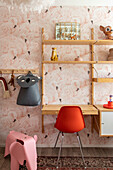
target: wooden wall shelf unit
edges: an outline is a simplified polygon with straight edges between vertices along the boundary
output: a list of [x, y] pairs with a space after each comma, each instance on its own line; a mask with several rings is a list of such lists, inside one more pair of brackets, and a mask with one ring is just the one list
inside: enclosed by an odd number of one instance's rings
[[[57, 105], [59, 104], [53, 105], [45, 105], [44, 102], [44, 64], [91, 64], [91, 80], [92, 84], [91, 89], [91, 105], [78, 105], [80, 106], [82, 110], [84, 115], [91, 115], [92, 121], [92, 131], [93, 133], [94, 120], [94, 116], [97, 116], [98, 118], [98, 110], [94, 105], [94, 83], [97, 82], [102, 81], [109, 80], [108, 82], [111, 82], [111, 79], [105, 79], [105, 80], [102, 78], [103, 79], [94, 78], [94, 64], [113, 64], [113, 61], [94, 61], [94, 45], [113, 45], [113, 41], [111, 40], [94, 40], [94, 30], [92, 27], [91, 32], [91, 40], [45, 40], [44, 37], [44, 28], [42, 28], [42, 133], [44, 133], [44, 115], [57, 115], [62, 105]], [[90, 45], [91, 61], [45, 61], [44, 58], [44, 45]], [[75, 104], [72, 105], [76, 105], [76, 102]]]

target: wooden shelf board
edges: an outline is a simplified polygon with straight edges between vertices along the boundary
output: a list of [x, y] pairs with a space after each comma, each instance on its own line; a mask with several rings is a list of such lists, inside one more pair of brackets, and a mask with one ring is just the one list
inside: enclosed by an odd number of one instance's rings
[[42, 43], [46, 45], [113, 45], [113, 40], [43, 40], [43, 42]]
[[98, 82], [102, 83], [105, 82], [109, 82], [107, 83], [113, 82], [113, 78], [93, 78], [93, 82]]
[[43, 64], [113, 64], [113, 61], [42, 61]]
[[97, 64], [113, 64], [113, 61], [97, 61]]
[[[113, 112], [113, 109], [108, 109], [103, 107], [103, 105], [95, 105], [95, 106], [99, 111], [108, 112]], [[106, 102], [105, 104], [107, 104]]]
[[113, 40], [98, 40], [93, 44], [98, 45], [113, 45]]
[[33, 74], [38, 73], [38, 69], [0, 69], [0, 73], [5, 74], [12, 74], [12, 72], [13, 70], [14, 72], [13, 73], [16, 74], [27, 74], [30, 70]]
[[48, 64], [96, 64], [96, 61], [43, 61], [43, 63]]
[[[57, 115], [59, 111], [62, 106], [67, 106], [65, 105], [44, 105], [42, 108], [42, 115]], [[81, 107], [83, 114], [84, 115], [98, 115], [98, 110], [92, 105], [76, 105], [77, 106]], [[69, 103], [68, 107], [70, 105]], [[75, 105], [75, 104], [74, 104], [71, 106]]]
[[42, 43], [46, 45], [92, 45], [97, 41], [95, 40], [44, 40]]

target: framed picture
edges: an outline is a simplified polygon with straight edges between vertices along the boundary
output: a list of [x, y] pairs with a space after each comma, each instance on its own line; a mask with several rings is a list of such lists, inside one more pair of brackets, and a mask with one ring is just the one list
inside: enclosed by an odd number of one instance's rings
[[80, 40], [80, 23], [76, 22], [58, 22], [60, 23], [56, 23], [56, 40]]

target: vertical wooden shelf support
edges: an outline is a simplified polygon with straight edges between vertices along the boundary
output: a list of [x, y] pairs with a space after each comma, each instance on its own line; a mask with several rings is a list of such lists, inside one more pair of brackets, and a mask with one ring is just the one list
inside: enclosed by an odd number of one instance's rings
[[[91, 82], [92, 82], [91, 85], [91, 103], [93, 106], [94, 102], [94, 82], [92, 80], [93, 80], [94, 76], [94, 64], [91, 64]], [[94, 45], [91, 45], [91, 61], [94, 61]], [[91, 131], [93, 134], [94, 122], [94, 116], [91, 116]], [[91, 39], [94, 40], [94, 28], [92, 28], [91, 31]]]
[[[91, 88], [92, 86], [91, 91], [91, 103], [93, 106], [94, 102], [94, 83], [92, 80], [92, 84]], [[91, 45], [91, 61], [94, 61], [94, 45]], [[91, 64], [91, 78], [93, 81], [94, 75], [94, 64]], [[91, 39], [94, 40], [94, 30], [92, 27], [91, 32]]]
[[[42, 108], [44, 104], [44, 63], [43, 65], [44, 57], [44, 42], [43, 44], [44, 38], [44, 28], [42, 28]], [[42, 114], [42, 133], [44, 133], [44, 117]]]

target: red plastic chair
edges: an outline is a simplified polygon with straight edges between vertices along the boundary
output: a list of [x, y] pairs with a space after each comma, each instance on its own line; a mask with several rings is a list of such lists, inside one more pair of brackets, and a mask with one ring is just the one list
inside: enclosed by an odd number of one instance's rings
[[59, 131], [55, 144], [54, 148], [55, 147], [56, 147], [60, 134], [62, 134], [62, 138], [61, 145], [59, 151], [57, 162], [57, 167], [58, 169], [58, 164], [60, 157], [62, 145], [63, 143], [64, 133], [76, 133], [78, 141], [80, 148], [82, 158], [84, 166], [84, 168], [86, 168], [85, 163], [85, 162], [82, 149], [82, 145], [80, 137], [78, 132], [85, 128], [85, 124], [81, 108], [77, 106], [62, 106], [60, 110], [54, 127], [59, 130]]

